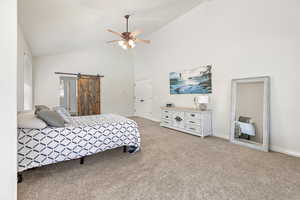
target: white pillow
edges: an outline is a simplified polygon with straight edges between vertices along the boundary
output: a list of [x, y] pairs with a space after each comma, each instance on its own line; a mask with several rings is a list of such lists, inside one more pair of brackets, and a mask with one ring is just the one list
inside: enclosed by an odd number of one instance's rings
[[60, 115], [60, 116], [64, 119], [65, 123], [70, 123], [70, 119], [71, 115], [70, 114], [65, 108], [61, 106], [56, 106], [58, 107], [54, 107], [51, 109]]
[[18, 124], [18, 128], [36, 129], [42, 129], [48, 126], [47, 125], [44, 121], [43, 121], [39, 119], [34, 115], [34, 111], [26, 111], [18, 113], [17, 118]]

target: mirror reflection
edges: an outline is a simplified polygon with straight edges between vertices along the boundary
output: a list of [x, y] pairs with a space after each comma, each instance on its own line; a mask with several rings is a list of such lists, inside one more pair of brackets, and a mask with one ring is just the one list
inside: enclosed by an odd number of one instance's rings
[[263, 123], [264, 101], [264, 84], [263, 80], [258, 82], [241, 82], [237, 83], [236, 88], [236, 104], [235, 123], [234, 136], [237, 140], [250, 143], [256, 143], [263, 144]]

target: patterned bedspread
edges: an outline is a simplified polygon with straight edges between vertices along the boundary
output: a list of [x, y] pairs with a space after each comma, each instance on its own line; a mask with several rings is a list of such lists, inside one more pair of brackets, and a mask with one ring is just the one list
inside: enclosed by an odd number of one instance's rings
[[75, 159], [122, 146], [135, 146], [137, 152], [140, 148], [140, 136], [136, 122], [121, 116], [110, 114], [75, 117], [70, 118], [71, 122], [67, 126], [62, 128], [48, 127], [41, 129], [18, 129], [18, 171], [20, 172], [32, 168], [68, 160]]

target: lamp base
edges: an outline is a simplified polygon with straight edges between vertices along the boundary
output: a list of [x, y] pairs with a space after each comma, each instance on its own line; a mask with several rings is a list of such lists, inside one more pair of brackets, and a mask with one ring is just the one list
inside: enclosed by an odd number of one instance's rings
[[205, 104], [199, 104], [199, 110], [202, 111], [206, 111], [207, 109], [207, 105]]

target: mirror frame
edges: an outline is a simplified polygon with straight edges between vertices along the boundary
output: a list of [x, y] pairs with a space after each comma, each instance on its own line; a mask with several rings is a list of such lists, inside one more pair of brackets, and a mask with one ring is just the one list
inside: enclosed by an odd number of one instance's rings
[[[267, 152], [269, 151], [269, 146], [270, 124], [270, 77], [268, 76], [264, 76], [262, 77], [254, 77], [238, 79], [234, 79], [232, 80], [231, 89], [231, 113], [230, 142], [244, 146]], [[256, 143], [251, 143], [243, 142], [235, 138], [235, 121], [236, 117], [237, 89], [237, 84], [240, 83], [253, 83], [256, 82], [263, 82], [264, 84], [264, 100], [263, 105], [264, 103], [263, 112], [263, 142], [262, 144]]]

